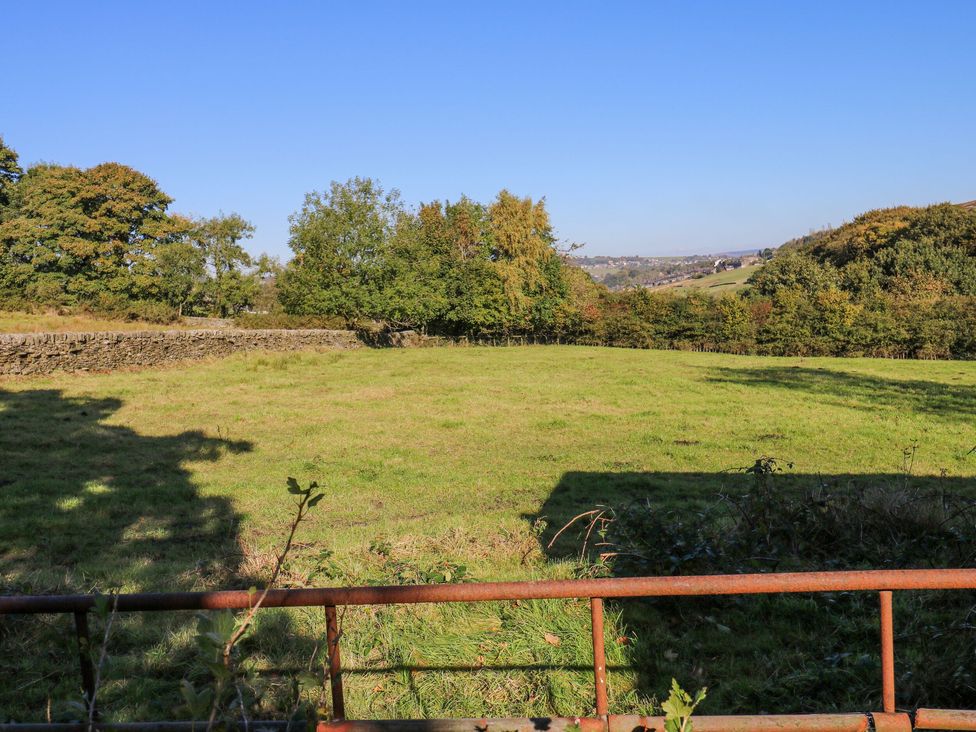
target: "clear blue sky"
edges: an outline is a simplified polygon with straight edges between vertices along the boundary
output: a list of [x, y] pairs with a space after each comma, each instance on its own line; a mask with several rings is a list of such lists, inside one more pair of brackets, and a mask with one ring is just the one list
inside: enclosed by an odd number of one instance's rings
[[516, 2], [342, 2], [6, 2], [3, 73], [0, 89], [0, 132], [27, 162], [47, 161], [86, 166], [113, 159], [152, 175], [175, 200], [174, 211], [201, 215], [237, 211], [257, 225], [250, 249], [287, 256], [288, 215], [299, 207], [305, 192], [356, 175], [376, 177], [412, 202], [468, 196], [487, 201], [503, 186], [519, 194], [546, 198], [560, 238], [586, 244], [584, 254], [705, 252], [767, 246], [873, 207], [976, 199], [976, 2]]

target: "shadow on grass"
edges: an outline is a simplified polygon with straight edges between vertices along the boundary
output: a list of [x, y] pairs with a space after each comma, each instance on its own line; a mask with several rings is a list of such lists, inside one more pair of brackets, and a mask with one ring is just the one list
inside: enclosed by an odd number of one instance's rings
[[[0, 592], [11, 594], [172, 590], [230, 584], [239, 563], [238, 518], [227, 498], [199, 496], [187, 464], [198, 461], [216, 461], [223, 453], [250, 451], [250, 443], [209, 437], [198, 431], [162, 436], [142, 435], [129, 428], [108, 423], [124, 402], [114, 398], [68, 397], [56, 390], [0, 391]], [[0, 708], [10, 715], [31, 713], [31, 718], [40, 719], [48, 702], [78, 698], [77, 660], [72, 655], [71, 617], [67, 616], [0, 618], [0, 655], [4, 678], [17, 679], [18, 684], [0, 683]], [[115, 647], [120, 654], [158, 643], [163, 632], [177, 633], [192, 617], [164, 621], [133, 616], [121, 623]], [[25, 644], [34, 632], [46, 631], [59, 640], [57, 658], [38, 659]]]
[[[645, 698], [663, 698], [673, 677], [686, 688], [710, 687], [703, 714], [786, 713], [875, 710], [881, 708], [878, 599], [875, 592], [684, 598], [650, 598], [615, 601], [631, 639], [628, 646], [631, 664], [638, 670], [638, 693]], [[971, 656], [976, 645], [976, 592], [895, 592], [896, 669], [900, 708], [921, 705], [969, 708], [976, 702]], [[601, 504], [621, 510], [670, 511], [671, 521], [688, 521], [707, 503], [716, 504], [719, 492], [730, 496], [751, 490], [754, 477], [736, 473], [640, 473], [566, 472], [538, 514], [526, 519], [546, 521], [540, 540], [544, 552], [554, 560], [580, 561], [585, 525], [556, 534], [576, 516]], [[820, 485], [855, 492], [871, 488], [905, 486], [906, 475], [818, 475], [776, 474], [777, 491], [799, 491]], [[976, 480], [912, 476], [913, 487], [976, 499]], [[693, 545], [672, 546], [673, 556], [661, 558], [660, 565], [673, 564], [672, 574], [682, 574], [683, 553], [696, 551]], [[759, 561], [755, 567], [724, 567], [720, 556], [714, 562], [720, 572], [771, 571]], [[801, 561], [802, 567], [778, 567], [782, 570], [844, 569], [838, 566], [811, 566]], [[897, 565], [882, 561], [884, 568], [932, 565], [924, 561]], [[581, 572], [593, 560], [599, 549], [588, 551]]]
[[971, 424], [976, 414], [976, 386], [969, 384], [953, 384], [917, 379], [890, 379], [868, 374], [801, 366], [773, 366], [756, 368], [725, 367], [708, 369], [708, 382], [767, 387], [821, 396], [849, 406], [852, 398], [861, 401], [864, 409], [875, 411], [881, 406], [933, 416], [943, 420]]

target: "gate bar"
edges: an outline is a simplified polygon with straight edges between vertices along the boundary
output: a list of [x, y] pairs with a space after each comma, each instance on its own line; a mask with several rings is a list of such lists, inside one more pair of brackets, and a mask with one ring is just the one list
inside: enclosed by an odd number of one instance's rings
[[590, 599], [595, 690], [596, 708], [596, 715], [602, 717], [609, 714], [608, 703], [606, 664], [604, 633], [604, 611], [602, 598], [594, 597]]
[[888, 713], [895, 713], [895, 684], [894, 661], [892, 592], [887, 590], [879, 592], [880, 598], [881, 655], [882, 675], [882, 692], [883, 712]]
[[341, 665], [339, 645], [340, 633], [338, 625], [336, 607], [328, 604], [325, 608], [327, 639], [327, 647], [332, 703], [332, 719], [341, 720], [345, 719], [344, 698], [341, 671]]
[[[82, 680], [82, 687], [86, 701], [86, 707], [90, 708], [95, 703], [95, 689], [94, 670], [91, 658], [91, 645], [87, 611], [74, 611], [74, 621], [79, 657], [79, 661]], [[96, 710], [94, 718], [98, 719]]]
[[[976, 569], [881, 570], [649, 577], [398, 586], [376, 586], [333, 588], [273, 589], [264, 596], [263, 607], [382, 605], [451, 602], [468, 602], [595, 597], [608, 598], [653, 596], [660, 597], [854, 591], [976, 589]], [[246, 590], [202, 592], [121, 594], [115, 596], [118, 612], [226, 609], [248, 609], [254, 600]], [[0, 613], [55, 613], [91, 609], [94, 605], [96, 595], [0, 596]]]

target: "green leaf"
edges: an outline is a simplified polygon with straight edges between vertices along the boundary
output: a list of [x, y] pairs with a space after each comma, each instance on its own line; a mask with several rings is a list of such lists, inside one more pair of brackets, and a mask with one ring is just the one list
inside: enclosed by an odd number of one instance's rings
[[211, 673], [215, 680], [221, 681], [226, 680], [231, 677], [231, 671], [219, 661], [213, 661], [204, 664]]
[[299, 495], [305, 492], [300, 486], [297, 480], [292, 477], [288, 477], [287, 480], [288, 491], [290, 494]]
[[665, 716], [665, 732], [692, 732], [692, 724], [690, 718], [696, 707], [706, 696], [707, 688], [703, 688], [696, 692], [694, 699], [685, 691], [681, 688], [676, 679], [672, 679], [671, 689], [667, 700], [660, 705]]
[[315, 496], [309, 500], [308, 505], [309, 508], [313, 507], [324, 497], [325, 493], [320, 493]]
[[188, 707], [192, 708], [193, 705], [197, 698], [197, 693], [192, 683], [186, 679], [180, 681], [180, 692]]
[[218, 639], [222, 644], [228, 641], [232, 636], [236, 629], [236, 619], [233, 613], [229, 610], [225, 610], [213, 614], [211, 618], [211, 629], [210, 633]]

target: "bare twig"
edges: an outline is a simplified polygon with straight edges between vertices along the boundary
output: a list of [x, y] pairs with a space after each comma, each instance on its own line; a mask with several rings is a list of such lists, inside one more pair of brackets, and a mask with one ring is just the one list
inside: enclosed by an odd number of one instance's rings
[[[323, 494], [312, 494], [318, 483], [313, 482], [308, 490], [301, 490], [293, 479], [289, 478], [289, 491], [299, 495], [296, 514], [291, 524], [284, 547], [277, 557], [273, 571], [269, 581], [255, 603], [251, 606], [222, 649], [222, 662], [230, 677], [233, 671], [232, 664], [233, 649], [250, 627], [257, 612], [276, 583], [284, 566], [288, 554], [291, 549], [298, 526], [312, 508], [322, 498]], [[224, 685], [223, 679], [218, 679], [207, 724], [206, 731], [211, 732], [216, 721]], [[235, 685], [244, 715], [242, 695], [239, 686], [235, 680]], [[247, 731], [245, 715], [245, 732]]]
[[553, 537], [547, 546], [547, 549], [551, 549], [556, 541], [562, 533], [579, 520], [587, 516], [602, 512], [603, 508], [596, 508], [577, 515], [564, 525]]
[[591, 519], [582, 544], [580, 556], [580, 562], [585, 558], [589, 541], [593, 531], [597, 524], [601, 521], [606, 509], [602, 509], [595, 515]]
[[235, 688], [240, 709], [243, 726], [243, 732], [249, 732], [249, 722], [247, 715], [242, 693], [240, 688], [240, 684], [235, 681]]

